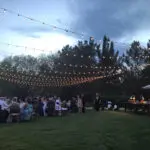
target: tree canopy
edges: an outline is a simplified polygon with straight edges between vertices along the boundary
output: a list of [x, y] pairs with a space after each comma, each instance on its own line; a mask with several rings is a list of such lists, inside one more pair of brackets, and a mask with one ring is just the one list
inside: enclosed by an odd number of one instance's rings
[[119, 55], [119, 50], [115, 50], [114, 46], [114, 42], [110, 40], [107, 36], [104, 36], [102, 44], [96, 43], [92, 37], [87, 41], [79, 41], [77, 45], [73, 46], [67, 45], [64, 47], [54, 55], [42, 55], [36, 58], [32, 56], [11, 56], [7, 57], [2, 61], [0, 63], [0, 95], [7, 95], [11, 96], [16, 95], [43, 94], [47, 94], [50, 92], [48, 91], [62, 93], [63, 91], [72, 93], [81, 92], [85, 93], [90, 92], [100, 91], [106, 94], [112, 93], [117, 94], [123, 94], [121, 93], [131, 94], [131, 92], [139, 91], [142, 85], [149, 84], [150, 82], [150, 66], [146, 66], [150, 63], [149, 50], [149, 45], [147, 45], [147, 48], [142, 48], [139, 41], [134, 41], [124, 55]]

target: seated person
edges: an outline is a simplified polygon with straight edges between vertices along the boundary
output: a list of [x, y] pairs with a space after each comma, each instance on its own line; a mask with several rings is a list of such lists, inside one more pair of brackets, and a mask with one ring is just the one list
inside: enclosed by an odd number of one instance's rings
[[118, 106], [115, 104], [113, 109], [114, 111], [118, 109]]
[[141, 94], [140, 99], [140, 104], [144, 104], [145, 102], [145, 100], [143, 96]]
[[70, 111], [71, 107], [71, 100], [68, 100], [66, 104], [69, 111]]
[[128, 101], [130, 103], [131, 103], [135, 104], [136, 102], [136, 100], [135, 95], [132, 95]]
[[55, 102], [52, 97], [50, 98], [49, 99], [49, 100], [47, 104], [47, 110], [48, 116], [53, 116], [55, 111]]
[[107, 107], [108, 110], [112, 108], [112, 103], [113, 102], [109, 101], [108, 100]]
[[10, 114], [15, 113], [20, 113], [20, 109], [19, 102], [18, 104], [16, 99], [15, 98], [10, 106]]
[[21, 113], [21, 120], [30, 120], [32, 116], [33, 108], [33, 107], [30, 101], [27, 101], [25, 104], [23, 109]]
[[19, 102], [18, 104], [16, 99], [15, 98], [10, 106], [10, 116], [9, 117], [10, 121], [15, 122], [20, 120], [20, 109]]

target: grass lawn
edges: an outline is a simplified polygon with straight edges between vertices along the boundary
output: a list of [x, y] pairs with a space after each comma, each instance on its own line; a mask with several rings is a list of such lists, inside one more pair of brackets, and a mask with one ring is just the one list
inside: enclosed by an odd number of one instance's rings
[[0, 150], [146, 150], [150, 149], [150, 117], [144, 116], [132, 115], [119, 112], [113, 112], [88, 112], [85, 114], [71, 114], [65, 117], [45, 118], [40, 118], [40, 120], [27, 123], [16, 124], [12, 124], [0, 125]]

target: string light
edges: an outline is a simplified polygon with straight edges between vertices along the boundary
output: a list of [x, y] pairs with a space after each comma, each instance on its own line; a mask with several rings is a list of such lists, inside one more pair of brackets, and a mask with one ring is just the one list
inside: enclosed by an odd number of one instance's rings
[[[39, 82], [35, 81], [37, 82], [33, 81], [31, 82], [29, 79], [28, 81], [20, 80], [13, 77], [15, 76], [11, 76], [11, 79], [7, 73], [7, 77], [6, 74], [4, 78], [4, 74], [2, 77], [1, 75], [1, 79], [9, 81], [15, 81], [19, 83], [21, 82], [25, 84], [36, 84], [34, 85], [43, 84], [49, 85], [56, 84], [58, 82], [60, 81], [54, 82], [54, 80], [50, 82], [44, 82], [46, 81], [42, 82]], [[84, 77], [80, 78], [80, 80], [78, 79], [71, 80], [73, 79], [71, 79], [67, 81], [66, 79], [64, 82], [64, 78], [59, 84], [65, 85], [69, 83], [71, 84], [75, 84], [82, 83], [95, 80], [100, 78], [102, 77], [98, 77], [84, 78], [82, 78]]]
[[21, 17], [29, 20], [32, 21], [45, 25], [50, 27], [54, 29], [63, 30], [61, 31], [69, 32], [76, 35], [83, 36], [85, 35], [82, 34], [74, 31], [68, 30], [70, 29], [66, 29], [59, 27], [58, 27], [54, 25], [52, 25], [42, 21], [29, 17], [16, 12], [5, 8], [0, 8], [0, 9], [4, 11], [18, 16], [19, 17]]
[[[14, 74], [20, 75], [33, 78], [34, 77], [45, 77], [43, 78], [50, 77], [51, 79], [56, 78], [62, 78], [62, 76], [58, 76], [54, 75], [55, 76], [52, 75], [38, 74], [37, 75], [33, 73], [28, 72], [30, 73], [24, 72], [17, 72], [13, 70], [6, 68], [5, 69], [1, 68], [0, 67], [1, 71], [0, 69], [1, 74], [3, 74], [8, 73], [9, 75], [9, 73]], [[73, 74], [70, 73], [72, 72], [67, 73], [66, 71], [65, 74], [69, 75], [76, 75], [74, 76], [79, 75], [86, 75], [87, 73], [90, 74], [94, 74], [99, 73], [101, 72], [96, 72], [92, 71], [94, 72], [80, 72]], [[120, 69], [118, 70], [114, 70], [102, 72], [103, 73], [110, 73], [110, 74], [115, 71], [116, 72], [121, 71], [119, 72], [124, 72]], [[64, 77], [63, 75], [63, 78], [72, 77], [70, 76]], [[57, 73], [59, 72], [54, 72]]]
[[65, 86], [69, 86], [73, 85], [80, 84], [88, 82], [91, 82], [95, 80], [105, 78], [107, 77], [119, 75], [120, 73], [113, 74], [105, 76], [101, 76], [87, 77], [81, 77], [65, 78], [67, 77], [59, 78], [59, 79], [55, 77], [51, 78], [52, 79], [48, 78], [39, 78], [36, 76], [28, 78], [27, 78], [24, 76], [14, 75], [10, 73], [2, 72], [0, 72], [0, 79], [19, 84], [34, 86], [52, 87], [58, 86], [57, 87]]
[[[118, 67], [106, 66], [108, 67], [99, 67], [99, 69], [103, 69], [100, 71], [92, 71], [84, 72], [86, 71], [82, 72], [75, 72], [73, 69], [73, 72], [65, 72], [50, 70], [52, 71], [44, 71], [43, 74], [47, 73], [52, 74], [58, 75], [56, 74], [63, 75], [72, 75], [70, 76], [79, 75], [86, 75], [90, 74], [91, 75], [97, 74], [98, 75], [103, 74], [107, 72], [111, 72], [110, 73], [114, 71], [116, 71], [120, 69], [122, 70], [122, 68]], [[15, 71], [14, 71], [14, 67], [9, 67], [11, 66], [3, 65], [5, 66], [0, 66], [0, 68], [2, 71], [17, 72]], [[29, 74], [29, 73], [25, 73], [25, 71], [19, 71], [18, 69], [17, 73], [24, 74]], [[93, 69], [97, 69], [98, 67], [90, 67]], [[80, 67], [81, 68], [83, 68], [82, 64]], [[36, 74], [34, 73], [30, 73], [32, 76], [32, 74]], [[72, 67], [72, 65], [70, 66], [69, 64], [68, 66]], [[33, 72], [32, 69], [31, 71]]]
[[[10, 82], [14, 82], [18, 84], [21, 84], [35, 86], [67, 86], [79, 84], [89, 82], [91, 82], [95, 80], [112, 76], [118, 75], [118, 73], [111, 73], [111, 75], [107, 74], [109, 75], [98, 76], [90, 77], [81, 76], [83, 77], [60, 77], [54, 76], [56, 77], [51, 76], [47, 77], [48, 76], [38, 74], [37, 76], [33, 74], [27, 75], [23, 75], [23, 71], [21, 75], [17, 73], [17, 75], [12, 73], [11, 70], [9, 73], [7, 69], [6, 72], [3, 72], [3, 69], [0, 73], [0, 79], [5, 80]], [[86, 36], [87, 35], [83, 34], [69, 30], [70, 29], [65, 29], [52, 25], [46, 23], [36, 19], [29, 17], [23, 15], [10, 10], [4, 8], [0, 8], [4, 12], [8, 12], [17, 15], [18, 17], [22, 17], [26, 19], [46, 25], [52, 27], [53, 29], [57, 29], [62, 30], [66, 32], [70, 32], [70, 33], [78, 35], [82, 37]], [[38, 50], [43, 52], [46, 51], [42, 49], [30, 48], [26, 46], [15, 45], [1, 42], [2, 45], [2, 43], [9, 46], [14, 46], [17, 48], [25, 48], [25, 50], [29, 49], [34, 51]], [[90, 55], [86, 56], [82, 54], [79, 56], [80, 55], [66, 53], [65, 56], [67, 56], [80, 57], [81, 59], [86, 58], [92, 59], [90, 58], [94, 57]], [[85, 65], [69, 64], [69, 65], [60, 63], [59, 65], [63, 65], [67, 67], [71, 67], [90, 68], [90, 66]], [[98, 72], [92, 71], [90, 72], [81, 72], [75, 73], [72, 75], [83, 75], [90, 74], [90, 75], [99, 74], [103, 72]], [[104, 56], [101, 58], [106, 59], [111, 59], [116, 58], [114, 59], [123, 58], [119, 56], [117, 57], [107, 57]], [[131, 58], [137, 58], [135, 59], [142, 58], [150, 58], [149, 56], [142, 56], [138, 57], [128, 57]], [[91, 66], [91, 69], [102, 69], [102, 67], [95, 66]], [[104, 69], [116, 69], [114, 66], [114, 68], [111, 66], [105, 66]], [[96, 40], [93, 38], [95, 37], [87, 36], [91, 38], [89, 39], [92, 41]], [[71, 75], [73, 74], [70, 72], [65, 72], [66, 75]], [[54, 74], [62, 74], [62, 72], [56, 72], [55, 70]], [[117, 43], [119, 42], [115, 42], [113, 43]], [[125, 58], [127, 58], [126, 55]], [[45, 70], [44, 73], [46, 73]], [[111, 40], [109, 43], [110, 44]]]
[[[33, 22], [39, 23], [43, 25], [51, 27], [52, 29], [56, 29], [61, 30], [67, 33], [67, 32], [83, 37], [81, 38], [86, 37], [87, 37], [92, 40], [97, 40], [93, 37], [93, 36], [82, 33], [76, 32], [65, 28], [59, 27], [55, 26], [57, 25], [52, 25], [42, 21], [35, 19], [31, 17], [26, 16], [11, 10], [4, 8], [0, 8], [3, 12], [7, 12], [15, 15], [19, 17], [21, 17], [25, 19], [27, 19]], [[129, 46], [131, 44], [127, 43], [126, 43], [114, 41], [114, 43], [117, 43], [125, 46]], [[102, 42], [101, 41], [103, 40], [101, 39], [99, 40], [96, 41]]]
[[[31, 47], [24, 46], [20, 45], [12, 44], [5, 42], [0, 42], [0, 44], [1, 44], [14, 47], [19, 48], [23, 48], [26, 50], [24, 51], [31, 50], [34, 52], [36, 51], [47, 52], [51, 53], [52, 51], [44, 49], [39, 49]], [[137, 58], [135, 59], [142, 58], [150, 58], [150, 56], [148, 55], [142, 55], [138, 57], [136, 56], [117, 56], [111, 57], [113, 56], [107, 56], [109, 57], [102, 56], [102, 59], [114, 59], [125, 58], [129, 58], [127, 57], [132, 58]], [[85, 54], [79, 54], [81, 55], [73, 54], [68, 54], [70, 53], [62, 54], [60, 51], [61, 57], [62, 55], [68, 57], [66, 56], [70, 57], [71, 56], [76, 57], [80, 58], [78, 57], [83, 58], [88, 58], [90, 59], [94, 56], [91, 55], [85, 56]], [[13, 53], [9, 54], [12, 55], [12, 54]]]

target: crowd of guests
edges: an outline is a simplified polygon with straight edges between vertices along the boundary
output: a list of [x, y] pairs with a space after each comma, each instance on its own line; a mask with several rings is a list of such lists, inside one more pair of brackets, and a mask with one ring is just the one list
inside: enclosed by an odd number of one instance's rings
[[[86, 103], [86, 96], [85, 98], [84, 94], [81, 94], [71, 98], [70, 100], [61, 100], [61, 98], [56, 96], [44, 97], [35, 97], [19, 98], [15, 97], [11, 99], [9, 99], [5, 97], [0, 97], [0, 122], [11, 122], [10, 117], [11, 119], [12, 114], [17, 115], [18, 113], [20, 121], [22, 121], [31, 120], [33, 115], [44, 116], [62, 116], [67, 114], [68, 112], [75, 113], [79, 112], [80, 113], [85, 113]], [[112, 107], [112, 102], [110, 101], [107, 102], [102, 100], [100, 94], [98, 93], [97, 92], [93, 100], [94, 108], [96, 111], [103, 110], [106, 108], [109, 109]]]
[[7, 99], [6, 97], [0, 97], [0, 122], [6, 122], [10, 121], [10, 117], [13, 113], [15, 115], [19, 114], [20, 120], [21, 121], [30, 120], [32, 119], [32, 115], [36, 114], [40, 116], [60, 116], [64, 115], [69, 112], [74, 112], [85, 113], [85, 99], [83, 93], [82, 95], [78, 95], [70, 100], [64, 100], [62, 101], [60, 97], [55, 96], [45, 97], [34, 97], [20, 98], [15, 97], [11, 99]]
[[31, 100], [29, 99], [24, 99], [26, 100], [20, 99], [19, 99], [16, 97], [15, 96], [12, 100], [5, 98], [7, 97], [1, 97], [0, 100], [0, 122], [5, 122], [10, 121], [11, 114], [14, 114], [16, 117], [18, 113], [19, 115], [20, 120], [30, 120], [31, 117], [33, 112], [33, 105]]

